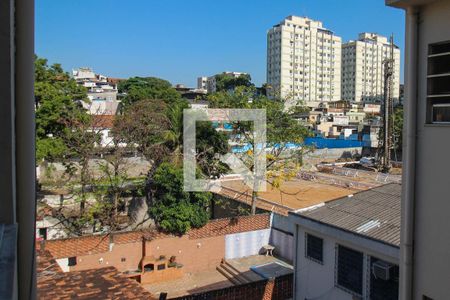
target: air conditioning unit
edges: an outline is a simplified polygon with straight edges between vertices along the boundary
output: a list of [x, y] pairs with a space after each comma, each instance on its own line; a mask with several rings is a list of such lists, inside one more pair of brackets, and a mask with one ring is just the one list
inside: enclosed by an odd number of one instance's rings
[[393, 265], [389, 263], [382, 261], [378, 261], [372, 264], [372, 273], [376, 279], [389, 280], [390, 278], [391, 269], [393, 268]]

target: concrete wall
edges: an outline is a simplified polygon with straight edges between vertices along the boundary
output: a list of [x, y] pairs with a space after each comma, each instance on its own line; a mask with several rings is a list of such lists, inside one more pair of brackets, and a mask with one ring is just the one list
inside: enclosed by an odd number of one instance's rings
[[[157, 257], [163, 255], [167, 257], [176, 256], [177, 262], [184, 264], [184, 272], [197, 272], [215, 269], [220, 263], [225, 256], [225, 241], [224, 236], [211, 237], [200, 239], [190, 239], [186, 235], [181, 237], [176, 237], [160, 238], [146, 242], [146, 255]], [[70, 271], [91, 269], [101, 267], [112, 266], [116, 267], [119, 271], [132, 270], [138, 269], [143, 254], [142, 241], [122, 244], [114, 244], [110, 246], [110, 251], [94, 254], [78, 256], [76, 266], [70, 267]], [[124, 263], [121, 258], [125, 258]]]
[[[66, 168], [62, 162], [56, 162], [52, 163], [48, 162], [39, 165], [38, 167], [40, 176], [38, 178], [41, 183], [47, 183], [51, 184], [60, 181], [68, 181], [69, 177], [66, 173]], [[151, 166], [148, 161], [141, 157], [128, 157], [124, 159], [124, 163], [122, 167], [122, 171], [127, 173], [128, 177], [137, 177], [146, 175]], [[104, 164], [106, 160], [100, 159], [91, 159], [89, 162], [89, 169], [93, 176], [97, 178], [105, 175], [101, 170], [99, 166], [100, 164]], [[74, 167], [77, 168], [74, 176], [79, 176], [79, 164], [76, 162], [74, 162]], [[103, 134], [107, 134], [105, 131]]]
[[147, 249], [147, 255], [152, 255], [156, 257], [163, 255], [167, 257], [174, 255], [179, 263], [184, 264], [184, 272], [197, 272], [209, 270], [214, 270], [225, 256], [225, 241], [224, 236], [211, 237], [200, 239], [190, 239], [186, 236], [181, 237], [177, 237], [153, 240], [146, 243]]
[[276, 246], [275, 247], [274, 254], [278, 257], [284, 258], [290, 262], [293, 262], [294, 257], [293, 244], [293, 234], [289, 234], [289, 233], [277, 230], [273, 228], [272, 229], [270, 235], [270, 242], [269, 240], [270, 245]]
[[[117, 268], [119, 272], [130, 270], [135, 270], [138, 268], [140, 260], [142, 259], [142, 242], [135, 242], [137, 243], [117, 244], [113, 245], [111, 249], [112, 251], [101, 253], [94, 254], [90, 255], [83, 255], [77, 257], [77, 265], [70, 267], [70, 271], [78, 271], [82, 270], [93, 269], [110, 266], [113, 266]], [[125, 261], [122, 261], [122, 258], [125, 258]]]
[[260, 254], [263, 246], [269, 244], [271, 230], [269, 228], [267, 229], [226, 235], [225, 238], [225, 258], [230, 259], [243, 257]]
[[362, 147], [352, 147], [350, 148], [335, 148], [317, 149], [313, 152], [311, 154], [307, 154], [304, 159], [307, 160], [318, 158], [336, 159], [341, 158], [349, 158], [353, 156], [354, 155], [360, 154], [362, 150]]
[[274, 253], [278, 256], [288, 260], [292, 262], [294, 258], [293, 243], [293, 236], [295, 228], [294, 224], [290, 221], [288, 217], [280, 214], [272, 213], [272, 225], [270, 239], [270, 244], [276, 247]]
[[[417, 114], [416, 119], [417, 132], [416, 137], [415, 206], [413, 294], [414, 299], [422, 299], [422, 294], [435, 299], [448, 299], [450, 292], [450, 279], [449, 275], [450, 265], [450, 225], [449, 221], [450, 203], [449, 199], [450, 189], [450, 161], [449, 157], [450, 141], [450, 126], [426, 125], [427, 63], [428, 44], [450, 40], [450, 1], [436, 1], [421, 8], [419, 18], [418, 39], [419, 43], [418, 54]], [[415, 84], [410, 82], [405, 84]]]

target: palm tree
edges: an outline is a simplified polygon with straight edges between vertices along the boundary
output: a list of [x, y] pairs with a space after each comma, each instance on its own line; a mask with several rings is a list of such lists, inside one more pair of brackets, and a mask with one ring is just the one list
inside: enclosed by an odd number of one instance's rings
[[164, 135], [164, 142], [166, 146], [170, 149], [170, 159], [175, 165], [180, 165], [182, 161], [183, 130], [183, 109], [188, 108], [187, 102], [183, 101], [178, 101], [173, 105], [169, 106], [167, 110], [167, 117], [169, 121], [169, 127], [166, 131]]

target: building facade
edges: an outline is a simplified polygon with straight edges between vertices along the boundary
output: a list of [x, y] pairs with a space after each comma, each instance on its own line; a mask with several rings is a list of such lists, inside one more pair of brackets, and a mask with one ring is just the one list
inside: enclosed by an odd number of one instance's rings
[[207, 90], [207, 82], [208, 78], [205, 76], [201, 76], [203, 77], [198, 77], [197, 80], [197, 89], [206, 90]]
[[450, 258], [450, 226], [449, 219], [450, 203], [449, 199], [450, 185], [448, 150], [450, 146], [450, 53], [450, 0], [385, 0], [388, 5], [406, 10], [405, 69], [405, 86], [403, 152], [402, 180], [403, 184], [402, 199], [402, 220], [400, 270], [400, 300], [413, 300], [448, 299], [450, 294]]
[[[357, 41], [350, 41], [342, 45], [342, 99], [352, 102], [380, 102], [383, 100], [384, 88], [384, 69], [383, 62], [391, 57], [391, 45], [386, 37], [373, 33], [360, 33]], [[395, 103], [399, 98], [400, 76], [400, 51], [398, 47], [393, 44], [394, 71], [392, 95]]]
[[393, 183], [365, 191], [289, 213], [289, 217], [294, 227], [294, 299], [329, 299], [338, 300], [369, 299], [398, 300], [400, 225], [400, 196], [401, 188], [399, 184]]
[[341, 38], [322, 26], [322, 22], [303, 17], [289, 16], [280, 23], [274, 26], [267, 32], [267, 82], [270, 87], [272, 96], [279, 96], [285, 99], [287, 107], [296, 106], [299, 102], [311, 107], [324, 106], [327, 102], [340, 100], [341, 92]]
[[87, 88], [87, 95], [90, 101], [88, 102], [82, 102], [83, 107], [87, 109], [88, 113], [92, 115], [114, 115], [116, 114], [119, 103], [117, 99], [118, 92], [117, 85], [117, 80], [110, 80], [105, 76], [100, 74], [96, 74], [91, 68], [83, 67], [72, 71], [72, 75], [78, 84]]

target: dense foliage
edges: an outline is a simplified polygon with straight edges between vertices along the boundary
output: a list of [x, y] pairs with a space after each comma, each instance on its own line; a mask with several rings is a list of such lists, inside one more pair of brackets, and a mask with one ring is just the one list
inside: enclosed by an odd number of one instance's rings
[[151, 77], [133, 77], [123, 81], [121, 81], [118, 86], [119, 92], [125, 94], [121, 104], [125, 107], [131, 104], [140, 100], [149, 99], [159, 99], [169, 104], [173, 104], [175, 102], [180, 99], [180, 94], [171, 86], [170, 82], [159, 78]]
[[36, 151], [37, 161], [61, 159], [69, 150], [65, 140], [70, 131], [68, 127], [68, 123], [80, 122], [85, 121], [88, 116], [79, 103], [82, 100], [86, 101], [87, 97], [85, 88], [80, 86], [64, 72], [59, 64], [48, 66], [47, 59], [35, 58], [35, 90], [36, 112]]
[[215, 76], [216, 82], [216, 91], [218, 92], [231, 91], [240, 86], [245, 87], [249, 87], [254, 86], [251, 81], [251, 76], [248, 74], [241, 74], [240, 76], [236, 77], [232, 75], [228, 74], [219, 74]]
[[149, 212], [159, 227], [168, 232], [179, 234], [184, 234], [191, 228], [197, 228], [205, 225], [209, 218], [209, 212], [208, 210], [212, 196], [209, 192], [185, 192], [183, 189], [183, 174], [182, 169], [171, 164], [167, 163], [162, 163], [157, 169], [153, 177], [153, 202]]
[[401, 152], [402, 150], [403, 129], [403, 106], [398, 106], [394, 108], [393, 125], [393, 131], [394, 149]]

